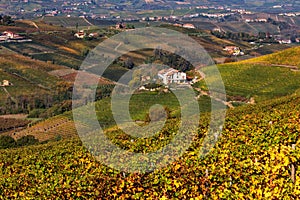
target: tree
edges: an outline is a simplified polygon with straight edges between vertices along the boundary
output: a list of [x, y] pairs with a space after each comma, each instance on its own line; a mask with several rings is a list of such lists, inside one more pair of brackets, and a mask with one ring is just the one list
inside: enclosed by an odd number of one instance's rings
[[258, 34], [258, 38], [261, 39], [265, 39], [266, 37], [266, 33], [264, 32], [259, 32]]
[[5, 15], [3, 16], [1, 16], [0, 19], [0, 24], [3, 25], [10, 25], [14, 24], [14, 22], [11, 17], [12, 16]]
[[27, 136], [24, 136], [17, 140], [16, 143], [17, 146], [26, 146], [36, 144], [39, 142], [38, 139], [37, 140], [34, 136], [30, 135], [25, 135]]
[[297, 36], [293, 35], [290, 37], [291, 42], [294, 43], [296, 42], [296, 37]]
[[81, 52], [81, 56], [86, 57], [89, 53], [90, 50], [88, 48], [84, 48]]
[[131, 58], [127, 58], [125, 62], [124, 61], [124, 66], [129, 69], [132, 69], [134, 67], [134, 63]]
[[126, 24], [126, 28], [129, 29], [135, 29], [135, 26], [132, 24]]
[[16, 143], [14, 139], [10, 136], [2, 135], [4, 136], [0, 136], [0, 149], [4, 149], [11, 148], [16, 146]]

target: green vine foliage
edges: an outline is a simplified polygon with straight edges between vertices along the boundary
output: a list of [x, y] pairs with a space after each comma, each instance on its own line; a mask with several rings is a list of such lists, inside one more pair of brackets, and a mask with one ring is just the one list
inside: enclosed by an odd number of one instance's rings
[[[85, 198], [104, 199], [297, 199], [300, 195], [300, 176], [297, 167], [300, 163], [299, 149], [300, 115], [300, 95], [295, 94], [290, 96], [277, 99], [267, 103], [262, 103], [255, 105], [245, 105], [228, 111], [222, 136], [213, 149], [206, 157], [201, 157], [199, 154], [203, 137], [206, 133], [209, 122], [209, 115], [203, 116], [194, 143], [183, 156], [168, 166], [150, 173], [143, 174], [137, 173], [130, 174], [112, 169], [98, 162], [76, 138], [50, 143], [0, 151], [0, 197], [15, 199], [33, 199], [37, 197], [43, 199], [81, 199]], [[140, 152], [146, 147], [155, 149], [159, 140], [163, 145], [166, 137], [172, 138], [172, 124], [177, 122], [171, 120], [165, 131], [155, 136], [157, 141], [149, 140], [138, 140], [129, 145], [130, 138], [123, 135], [115, 129], [108, 130], [107, 134], [112, 141], [128, 150]], [[296, 166], [296, 182], [291, 181], [291, 165]], [[296, 144], [296, 149], [292, 149], [292, 144]]]

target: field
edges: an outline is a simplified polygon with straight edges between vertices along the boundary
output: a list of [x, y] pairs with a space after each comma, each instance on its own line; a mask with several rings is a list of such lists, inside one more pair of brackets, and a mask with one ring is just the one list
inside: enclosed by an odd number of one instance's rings
[[[269, 66], [258, 64], [231, 63], [233, 64], [223, 64], [218, 66], [219, 70], [225, 86], [227, 95], [235, 97], [241, 96], [249, 99], [254, 96], [255, 101], [262, 101], [269, 100], [274, 98], [291, 94], [296, 91], [299, 87], [300, 81], [300, 71], [292, 71], [291, 69], [282, 67]], [[203, 73], [209, 73], [210, 67], [203, 68]], [[197, 87], [205, 86], [204, 82], [202, 81], [198, 83]]]
[[2, 132], [21, 127], [25, 127], [26, 125], [30, 123], [30, 121], [23, 119], [4, 118], [0, 117], [0, 132]]
[[[173, 93], [146, 92], [144, 93], [136, 94], [131, 97], [129, 106], [130, 110], [131, 117], [133, 121], [146, 121], [146, 116], [149, 112], [150, 107], [156, 104], [159, 104], [163, 106], [168, 108], [170, 112], [170, 116], [177, 119], [180, 115], [180, 108], [179, 103], [176, 97]], [[106, 126], [111, 126], [115, 124], [112, 114], [111, 107], [111, 99], [107, 98], [100, 101], [96, 102], [95, 106], [98, 119], [99, 122]], [[198, 101], [201, 113], [211, 112], [211, 100], [208, 96], [203, 96]]]
[[66, 116], [61, 115], [63, 116], [58, 116], [54, 117], [49, 120], [45, 120], [38, 122], [35, 124], [25, 129], [21, 130], [7, 131], [2, 134], [4, 135], [8, 135], [12, 137], [16, 140], [22, 137], [27, 135], [31, 135], [33, 136], [41, 142], [44, 142], [49, 140], [53, 140], [56, 138], [68, 138], [75, 137], [77, 136], [75, 126], [73, 122]]
[[[52, 139], [59, 136], [66, 138], [73, 137], [77, 135], [74, 123], [72, 120], [72, 112], [66, 112], [65, 114], [40, 122], [24, 130], [16, 131], [6, 131], [5, 135], [9, 135], [16, 139], [26, 135], [33, 135], [41, 142]], [[130, 103], [129, 105], [131, 116], [133, 121], [140, 121], [145, 123], [146, 117], [149, 112], [150, 107], [156, 104], [160, 104], [168, 109], [171, 118], [178, 118], [180, 115], [180, 108], [179, 103], [177, 99], [173, 93], [145, 92], [133, 95], [130, 99]], [[115, 126], [115, 122], [112, 114], [111, 105], [111, 98], [105, 98], [98, 101], [95, 104], [97, 118], [100, 124], [104, 128], [110, 128]], [[202, 96], [198, 102], [201, 113], [207, 113], [211, 111], [211, 99], [206, 96]], [[86, 112], [86, 108], [83, 108], [83, 112]], [[85, 121], [90, 119], [88, 117]], [[2, 130], [9, 129], [6, 128]]]
[[[299, 66], [299, 55], [298, 57], [299, 47], [296, 47], [288, 49], [276, 53], [259, 57], [238, 62], [217, 65], [225, 86], [227, 95], [231, 97], [243, 97], [249, 99], [252, 97], [257, 101], [261, 102], [272, 99], [277, 97], [284, 96], [294, 93], [299, 88], [300, 80], [300, 72], [297, 67]], [[206, 87], [203, 79], [194, 86], [202, 89]], [[205, 67], [201, 69], [204, 73], [208, 73], [213, 68], [209, 67]], [[206, 77], [212, 79], [215, 77]]]
[[[292, 180], [289, 169], [292, 164], [300, 165], [299, 150], [290, 148], [292, 143], [300, 146], [297, 134], [300, 128], [297, 122], [300, 116], [299, 109], [300, 98], [298, 93], [293, 95], [253, 106], [245, 106], [228, 111], [222, 137], [210, 154], [205, 157], [200, 157], [199, 152], [202, 137], [207, 129], [207, 119], [204, 115], [196, 139], [184, 156], [163, 168], [147, 174], [134, 173], [129, 174], [107, 167], [95, 160], [78, 139], [74, 139], [23, 148], [0, 151], [0, 165], [4, 167], [0, 172], [0, 191], [3, 196], [14, 198], [34, 197], [38, 196], [44, 198], [112, 198], [129, 199], [152, 198], [156, 199], [213, 198], [235, 198], [257, 199], [266, 198], [297, 198], [300, 190], [299, 173], [297, 173], [295, 184]], [[127, 138], [114, 138], [116, 144], [128, 145]], [[137, 142], [131, 143], [128, 148], [134, 150], [142, 144]]]
[[6, 55], [1, 55], [0, 62], [1, 67], [0, 74], [0, 79], [1, 81], [5, 80], [9, 80], [13, 85], [5, 88], [9, 94], [4, 93], [1, 87], [1, 95], [2, 99], [5, 96], [10, 95], [13, 97], [20, 95], [29, 95], [36, 94], [38, 91], [42, 92], [42, 91], [46, 92], [54, 86], [59, 80], [59, 79], [54, 76], [48, 74], [49, 71], [54, 70], [62, 69], [63, 67], [55, 65], [51, 65], [40, 61], [35, 61], [23, 56], [14, 54], [10, 55], [4, 54]]
[[300, 67], [300, 60], [299, 55], [300, 51], [300, 47], [298, 46], [274, 53], [274, 54], [267, 55], [252, 59], [244, 61], [243, 63], [260, 63], [268, 65], [284, 65], [291, 66]]
[[91, 26], [90, 24], [86, 22], [83, 18], [73, 17], [44, 17], [43, 20], [44, 21], [48, 24], [52, 24], [57, 26], [70, 27], [76, 27], [76, 25], [80, 27], [87, 26]]
[[[18, 43], [6, 43], [0, 44], [17, 53], [25, 55], [35, 59], [52, 62], [52, 63], [78, 69], [85, 57], [88, 50], [92, 49], [100, 43], [104, 38], [100, 38], [89, 40], [77, 39], [74, 35], [75, 32], [70, 29], [65, 28], [53, 25], [46, 24], [44, 21], [28, 21], [18, 21], [15, 32], [19, 33], [25, 29], [24, 25], [30, 24], [33, 28], [28, 30], [31, 30], [30, 34], [26, 34], [26, 38], [32, 39], [32, 42]], [[104, 33], [108, 35], [115, 34], [105, 30], [96, 28], [89, 30], [90, 32], [94, 31], [102, 34]], [[16, 31], [18, 27], [21, 30]], [[10, 29], [4, 26], [3, 29], [5, 28]], [[36, 27], [32, 25], [34, 23]], [[84, 19], [78, 18], [82, 20]]]

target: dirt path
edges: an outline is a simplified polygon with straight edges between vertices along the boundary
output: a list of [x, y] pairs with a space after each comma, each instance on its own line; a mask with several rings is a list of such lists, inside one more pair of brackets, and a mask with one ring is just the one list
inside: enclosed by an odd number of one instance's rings
[[12, 118], [13, 119], [26, 119], [28, 115], [26, 114], [9, 114], [5, 115], [0, 115], [0, 118], [4, 118], [8, 119]]
[[289, 65], [273, 64], [269, 64], [272, 66], [284, 67], [287, 68], [295, 70], [299, 70], [299, 68], [297, 66]]
[[17, 102], [14, 97], [10, 94], [4, 86], [2, 86], [2, 87], [4, 91], [8, 96], [14, 103], [18, 103]]
[[12, 96], [10, 94], [5, 87], [2, 87], [5, 93], [10, 97]]
[[33, 23], [31, 24], [39, 30], [39, 28], [35, 22], [31, 22]]
[[256, 33], [259, 33], [259, 30], [258, 30], [253, 26], [249, 23], [246, 22], [244, 23], [252, 29], [255, 30]]
[[91, 26], [95, 26], [91, 23], [84, 17], [83, 19], [84, 19], [86, 23], [87, 23]]
[[288, 68], [292, 70], [297, 71], [299, 70], [298, 66], [290, 65], [276, 64], [265, 63], [257, 62], [253, 62], [253, 63], [251, 62], [250, 64], [257, 64], [265, 66], [269, 66], [280, 67]]
[[227, 102], [222, 100], [222, 99], [212, 97], [212, 96], [208, 94], [209, 93], [198, 88], [194, 88], [199, 92], [200, 92], [200, 95], [196, 98], [199, 98], [201, 96], [210, 96], [208, 97], [212, 98], [217, 101], [222, 103], [230, 108], [234, 108], [234, 107], [231, 102]]

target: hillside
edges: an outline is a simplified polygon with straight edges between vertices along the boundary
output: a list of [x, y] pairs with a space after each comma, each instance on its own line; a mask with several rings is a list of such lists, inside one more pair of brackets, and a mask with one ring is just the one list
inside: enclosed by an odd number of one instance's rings
[[[269, 100], [274, 98], [288, 95], [294, 93], [299, 88], [300, 80], [300, 72], [297, 67], [300, 65], [299, 55], [300, 47], [296, 47], [290, 49], [248, 60], [237, 62], [222, 64], [218, 65], [218, 68], [222, 77], [228, 98], [228, 101], [234, 101], [237, 99], [245, 98], [249, 100], [253, 97], [257, 103], [258, 102]], [[193, 86], [204, 89], [206, 89], [205, 81], [203, 80]], [[213, 68], [209, 67], [204, 67], [200, 70], [207, 74]], [[209, 79], [213, 79], [215, 77], [206, 77]]]
[[[220, 65], [218, 67], [226, 89], [227, 99], [232, 105], [237, 106], [248, 103], [254, 103], [265, 102], [280, 97], [290, 95], [299, 89], [300, 81], [300, 72], [283, 67], [267, 66], [260, 64], [248, 64], [242, 62], [238, 63], [232, 63]], [[131, 99], [131, 112], [133, 120], [141, 121], [145, 120], [146, 114], [151, 105], [155, 103], [159, 103], [169, 108], [171, 112], [171, 116], [178, 117], [178, 103], [176, 100], [175, 96], [170, 93], [158, 93], [154, 92], [146, 93], [148, 92], [134, 95]], [[12, 135], [13, 132], [8, 133], [14, 137], [20, 137], [26, 135], [34, 135], [41, 141], [54, 138], [59, 135], [64, 137], [65, 133], [63, 128], [70, 127], [71, 133], [65, 135], [76, 135], [76, 131], [71, 122], [68, 122], [69, 125], [63, 126], [53, 126], [53, 124], [61, 124], [50, 119], [34, 126], [29, 129], [16, 134], [17, 135]], [[97, 110], [97, 115], [98, 119], [105, 128], [114, 125], [110, 105], [110, 98], [105, 98], [96, 102], [95, 106]], [[76, 75], [75, 71], [68, 69], [62, 70], [53, 70], [48, 73], [61, 77], [72, 82]], [[199, 100], [199, 104], [201, 112], [210, 112], [211, 99], [207, 96], [203, 95]], [[206, 89], [206, 86], [203, 80], [193, 86], [197, 88]], [[99, 83], [104, 87], [105, 85], [109, 86], [110, 82], [104, 80]], [[141, 54], [135, 52], [131, 52], [137, 59]], [[205, 68], [200, 69], [205, 72], [211, 68], [206, 66]], [[39, 135], [41, 130], [44, 132]], [[103, 88], [103, 92], [107, 89]]]
[[299, 58], [300, 52], [300, 46], [296, 47], [294, 47], [268, 55], [263, 56], [247, 60], [246, 60], [240, 63], [259, 63], [269, 65], [284, 65], [298, 67], [299, 69], [300, 65], [300, 56]]
[[[54, 91], [52, 91], [56, 86], [62, 80], [55, 76], [49, 74], [50, 71], [64, 69], [64, 67], [30, 59], [30, 58], [17, 54], [11, 53], [13, 54], [7, 53], [5, 49], [1, 49], [0, 52], [0, 79], [1, 85], [5, 79], [12, 85], [3, 87], [1, 86], [0, 99], [1, 112], [5, 112], [9, 113], [10, 112], [1, 106], [9, 106], [9, 101], [12, 101], [16, 103], [26, 99], [28, 105], [30, 100], [31, 107], [33, 105], [32, 101], [33, 97], [38, 97], [43, 98], [44, 95], [49, 95]], [[27, 106], [23, 105], [20, 109], [21, 110]]]
[[[153, 91], [137, 91], [129, 97], [129, 112], [131, 119], [142, 128], [151, 122], [149, 110], [155, 104], [161, 104], [165, 109], [163, 113], [157, 107], [153, 109], [156, 119], [167, 117], [164, 126], [149, 137], [141, 137], [133, 136], [120, 129], [121, 125], [127, 129], [132, 130], [132, 126], [127, 119], [117, 124], [112, 114], [111, 91], [114, 86], [113, 80], [119, 78], [121, 74], [127, 71], [125, 60], [131, 58], [135, 65], [139, 65], [154, 58], [154, 49], [130, 52], [124, 55], [106, 70], [105, 78], [99, 78], [99, 84], [96, 91], [97, 102], [76, 108], [77, 114], [85, 114], [80, 123], [75, 125], [71, 109], [72, 87], [80, 64], [89, 51], [107, 36], [118, 34], [115, 29], [90, 29], [104, 35], [93, 39], [79, 39], [74, 37], [74, 30], [44, 23], [43, 21], [33, 21], [23, 20], [11, 29], [28, 32], [26, 36], [33, 41], [21, 43], [0, 43], [0, 82], [7, 80], [12, 84], [0, 87], [0, 113], [23, 112], [34, 118], [10, 119], [4, 117], [0, 119], [0, 198], [19, 199], [33, 199], [37, 197], [43, 199], [198, 199], [297, 199], [300, 195], [300, 175], [299, 171], [300, 157], [299, 139], [300, 125], [300, 70], [299, 47], [289, 49], [265, 56], [244, 61], [217, 65], [224, 83], [228, 102], [221, 102], [210, 98], [204, 78], [193, 85], [201, 113], [199, 125], [193, 126], [195, 134], [192, 143], [182, 157], [176, 159], [169, 165], [151, 172], [141, 173], [137, 171], [130, 173], [117, 170], [98, 161], [92, 156], [92, 152], [107, 161], [111, 159], [117, 163], [126, 163], [129, 171], [138, 167], [149, 168], [160, 164], [151, 162], [148, 155], [174, 141], [179, 145], [172, 146], [171, 152], [185, 148], [181, 144], [189, 137], [190, 127], [185, 128], [196, 117], [189, 111], [188, 123], [181, 123], [184, 118], [181, 110], [193, 110], [190, 101], [182, 107], [174, 94], [164, 88]], [[211, 35], [209, 31], [193, 30], [166, 25], [162, 25], [190, 35], [215, 58], [226, 56], [222, 48], [226, 45], [235, 45], [245, 48], [251, 48], [248, 43], [219, 39]], [[218, 103], [217, 107], [224, 104], [234, 107], [227, 110], [224, 126], [212, 130], [211, 134], [222, 135], [207, 157], [200, 154], [207, 149], [201, 145], [208, 134], [208, 128], [213, 119], [211, 119], [211, 102]], [[126, 155], [120, 158], [117, 151], [102, 148], [109, 146], [104, 139], [127, 151], [141, 155], [140, 160], [129, 160]], [[95, 109], [96, 117], [104, 131], [104, 136], [89, 127], [93, 117], [89, 109]], [[159, 157], [163, 162], [173, 159], [173, 155], [164, 154]], [[120, 105], [115, 111], [117, 115], [123, 117], [124, 106]], [[183, 140], [177, 140], [178, 130], [183, 127]], [[205, 73], [212, 69], [210, 65], [199, 69]], [[85, 81], [82, 92], [92, 88]], [[77, 26], [71, 17], [69, 21], [58, 21]], [[79, 139], [77, 130], [87, 128]], [[39, 140], [30, 145], [29, 137]], [[11, 149], [6, 149], [5, 142], [11, 144]], [[290, 174], [294, 167], [296, 171], [295, 176]], [[40, 119], [40, 112], [48, 119]], [[91, 142], [86, 147], [82, 144], [87, 141]], [[80, 99], [73, 96], [73, 103]], [[122, 100], [128, 97], [123, 93]], [[210, 143], [215, 139], [208, 137]], [[4, 30], [11, 27], [0, 27]], [[92, 82], [94, 77], [89, 73]], [[216, 77], [205, 77], [212, 80]], [[147, 134], [153, 129], [147, 129]], [[96, 133], [97, 137], [90, 137]]]
[[[22, 54], [31, 58], [53, 63], [59, 65], [63, 65], [71, 68], [78, 69], [89, 51], [98, 45], [102, 41], [107, 38], [119, 33], [121, 31], [119, 30], [108, 28], [116, 23], [113, 21], [107, 24], [100, 21], [98, 25], [95, 21], [95, 26], [85, 26], [86, 21], [82, 18], [54, 17], [45, 17], [35, 20], [20, 20], [16, 21], [15, 26], [0, 26], [0, 31], [11, 31], [32, 40], [31, 42], [14, 43], [1, 43], [0, 45], [5, 47], [17, 53]], [[189, 35], [207, 50], [211, 57], [217, 60], [223, 60], [231, 55], [222, 49], [226, 46], [239, 46], [243, 51], [247, 52], [247, 56], [260, 55], [271, 53], [280, 49], [286, 48], [290, 45], [265, 45], [255, 50], [252, 45], [245, 41], [220, 39], [211, 34], [211, 29], [207, 29], [207, 27], [215, 27], [214, 23], [208, 22], [198, 26], [196, 21], [195, 24], [200, 30], [194, 30], [177, 27], [163, 22], [156, 23], [152, 22], [150, 26], [157, 26], [172, 29]], [[80, 30], [84, 30], [87, 34], [92, 33], [96, 33], [99, 35], [92, 38], [79, 39], [74, 36], [74, 33]], [[132, 22], [133, 25], [137, 27], [144, 27], [148, 24], [137, 22]], [[245, 27], [247, 33], [249, 28]], [[78, 23], [78, 27], [74, 26]]]
[[[1, 43], [0, 45], [5, 47], [17, 53], [27, 56], [31, 58], [53, 63], [58, 65], [62, 65], [73, 68], [78, 69], [90, 49], [92, 49], [103, 40], [102, 36], [94, 37], [96, 38], [79, 39], [74, 36], [75, 30], [70, 29], [52, 24], [49, 21], [49, 24], [45, 23], [45, 21], [41, 20], [29, 21], [31, 20], [21, 20], [16, 22], [15, 26], [0, 26], [0, 31], [6, 31], [8, 30], [21, 35], [25, 36], [25, 38], [33, 40], [30, 42], [24, 42], [14, 43], [16, 42]], [[108, 36], [115, 33], [110, 31], [106, 29], [100, 30], [96, 26], [96, 29], [86, 30], [84, 31], [89, 32], [96, 32], [100, 35], [104, 34], [104, 35]], [[76, 18], [79, 20], [80, 18]]]
[[[168, 166], [152, 173], [141, 174], [137, 173], [130, 174], [121, 172], [105, 166], [95, 160], [82, 145], [78, 139], [74, 139], [23, 148], [6, 150], [0, 150], [0, 165], [2, 169], [0, 173], [0, 190], [1, 196], [18, 199], [26, 197], [59, 198], [108, 198], [135, 199], [146, 198], [163, 199], [170, 198], [179, 199], [194, 198], [198, 199], [207, 198], [215, 199], [226, 198], [242, 199], [295, 198], [299, 197], [300, 177], [297, 172], [296, 183], [292, 182], [289, 169], [292, 163], [300, 165], [299, 149], [294, 150], [290, 149], [292, 144], [300, 145], [298, 133], [300, 129], [298, 121], [300, 116], [299, 110], [300, 96], [299, 92], [292, 95], [261, 104], [240, 107], [240, 108], [228, 111], [222, 137], [209, 155], [205, 157], [198, 156], [201, 139], [207, 129], [207, 116], [203, 116], [197, 137], [192, 145], [182, 158], [177, 160]], [[134, 150], [143, 144], [137, 142], [130, 142], [130, 138], [122, 137], [115, 137], [114, 142], [120, 144], [130, 144], [128, 148]]]

